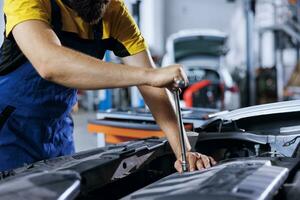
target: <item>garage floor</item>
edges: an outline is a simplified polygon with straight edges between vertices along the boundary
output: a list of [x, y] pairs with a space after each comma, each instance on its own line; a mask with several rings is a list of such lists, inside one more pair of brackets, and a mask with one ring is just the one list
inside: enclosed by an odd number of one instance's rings
[[74, 126], [74, 134], [75, 146], [76, 152], [92, 149], [97, 147], [97, 138], [95, 134], [92, 134], [88, 133], [87, 129], [87, 125], [88, 119], [92, 119], [96, 118], [96, 113], [92, 113], [84, 111], [80, 111], [77, 113], [73, 114]]

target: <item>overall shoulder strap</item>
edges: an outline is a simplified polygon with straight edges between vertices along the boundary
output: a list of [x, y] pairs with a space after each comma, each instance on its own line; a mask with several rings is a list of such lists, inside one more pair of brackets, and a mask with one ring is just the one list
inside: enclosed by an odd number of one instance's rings
[[98, 42], [102, 41], [103, 33], [103, 20], [101, 19], [97, 24], [93, 26], [93, 29], [94, 39], [97, 43]]
[[[2, 45], [0, 49], [0, 76], [3, 76], [8, 74], [12, 72], [27, 61], [27, 59], [19, 48], [14, 38], [11, 33], [7, 38], [6, 35], [6, 28], [4, 31], [4, 39]], [[4, 15], [4, 20], [6, 26], [7, 20], [6, 15]]]
[[56, 2], [56, 0], [50, 0], [51, 4], [51, 24], [54, 30], [57, 31], [61, 31], [62, 29], [63, 24], [62, 23], [61, 9], [60, 8]]
[[[27, 61], [27, 59], [19, 48], [15, 40], [11, 34], [7, 37], [4, 37], [4, 41], [0, 49], [0, 76], [3, 76], [8, 74], [12, 72], [18, 68]], [[56, 2], [55, 0], [50, 0], [51, 4], [51, 23], [54, 30], [57, 34], [61, 32], [62, 28], [62, 24], [60, 8]], [[5, 22], [6, 20], [6, 15], [5, 17]]]

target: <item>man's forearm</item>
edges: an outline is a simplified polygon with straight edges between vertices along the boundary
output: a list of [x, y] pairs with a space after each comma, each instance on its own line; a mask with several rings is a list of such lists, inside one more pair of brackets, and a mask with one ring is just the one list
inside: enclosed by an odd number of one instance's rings
[[[176, 156], [179, 160], [181, 153], [181, 149], [179, 145], [180, 143], [179, 133], [179, 129], [176, 116], [174, 110], [167, 94], [166, 90], [164, 89], [155, 88], [147, 86], [142, 86], [140, 87], [139, 87], [142, 94], [154, 117], [156, 121], [159, 125], [163, 132], [165, 133]], [[187, 149], [189, 152], [191, 149], [191, 147], [187, 137], [185, 137]]]
[[48, 63], [49, 74], [45, 78], [56, 83], [73, 88], [84, 89], [90, 89], [113, 88], [124, 87], [136, 85], [143, 85], [147, 84], [147, 71], [145, 68], [141, 68], [118, 64], [105, 62], [100, 60], [64, 47], [56, 47], [55, 50], [51, 51], [54, 54], [50, 56], [56, 59]]
[[[181, 152], [181, 147], [177, 144], [180, 144], [179, 129], [176, 116], [172, 105], [170, 99], [167, 94], [167, 89], [156, 88], [149, 86], [140, 86], [139, 88], [143, 96], [145, 101], [149, 107], [156, 121], [159, 125], [162, 130], [166, 135], [175, 154], [177, 158], [180, 158]], [[145, 51], [133, 56], [122, 59], [127, 64], [137, 66], [142, 66], [146, 68], [155, 68], [155, 66], [149, 52]], [[190, 150], [190, 144], [186, 136], [186, 142], [188, 149], [186, 150]]]
[[62, 46], [58, 37], [48, 24], [45, 23], [38, 20], [29, 20], [17, 25], [13, 30], [13, 35], [19, 47], [41, 76], [46, 79], [71, 88], [86, 89], [95, 89], [110, 88], [123, 87], [135, 85], [146, 85], [149, 78], [146, 68], [139, 68], [111, 63], [107, 63], [84, 54]]

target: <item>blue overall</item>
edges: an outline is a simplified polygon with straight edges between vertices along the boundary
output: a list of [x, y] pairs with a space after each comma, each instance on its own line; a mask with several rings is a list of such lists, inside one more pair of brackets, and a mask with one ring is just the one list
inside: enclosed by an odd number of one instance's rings
[[[73, 123], [70, 114], [73, 106], [77, 100], [77, 90], [59, 85], [42, 79], [29, 61], [26, 61], [14, 71], [6, 75], [0, 76], [0, 171], [10, 170], [18, 167], [38, 161], [64, 155], [69, 155], [74, 153], [73, 133]], [[94, 29], [94, 40], [87, 40], [79, 39], [78, 36], [72, 33], [62, 32], [61, 14], [60, 9], [55, 0], [51, 0], [52, 12], [52, 27], [60, 39], [63, 45], [91, 55], [98, 58], [103, 58], [104, 52], [99, 50], [99, 45], [101, 45], [101, 30], [102, 26], [97, 25]]]

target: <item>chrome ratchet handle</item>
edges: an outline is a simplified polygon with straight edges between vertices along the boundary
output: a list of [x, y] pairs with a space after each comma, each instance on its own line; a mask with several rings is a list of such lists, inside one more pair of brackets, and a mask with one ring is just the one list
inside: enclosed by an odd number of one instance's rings
[[188, 166], [186, 152], [186, 146], [184, 134], [185, 133], [184, 129], [184, 125], [183, 123], [181, 110], [180, 105], [180, 88], [186, 87], [184, 81], [181, 80], [180, 82], [180, 80], [177, 82], [176, 83], [179, 88], [174, 89], [173, 93], [174, 93], [175, 104], [176, 108], [176, 113], [177, 119], [179, 126], [179, 131], [181, 150], [181, 155], [182, 161], [181, 163], [183, 172], [187, 172], [188, 170]]

